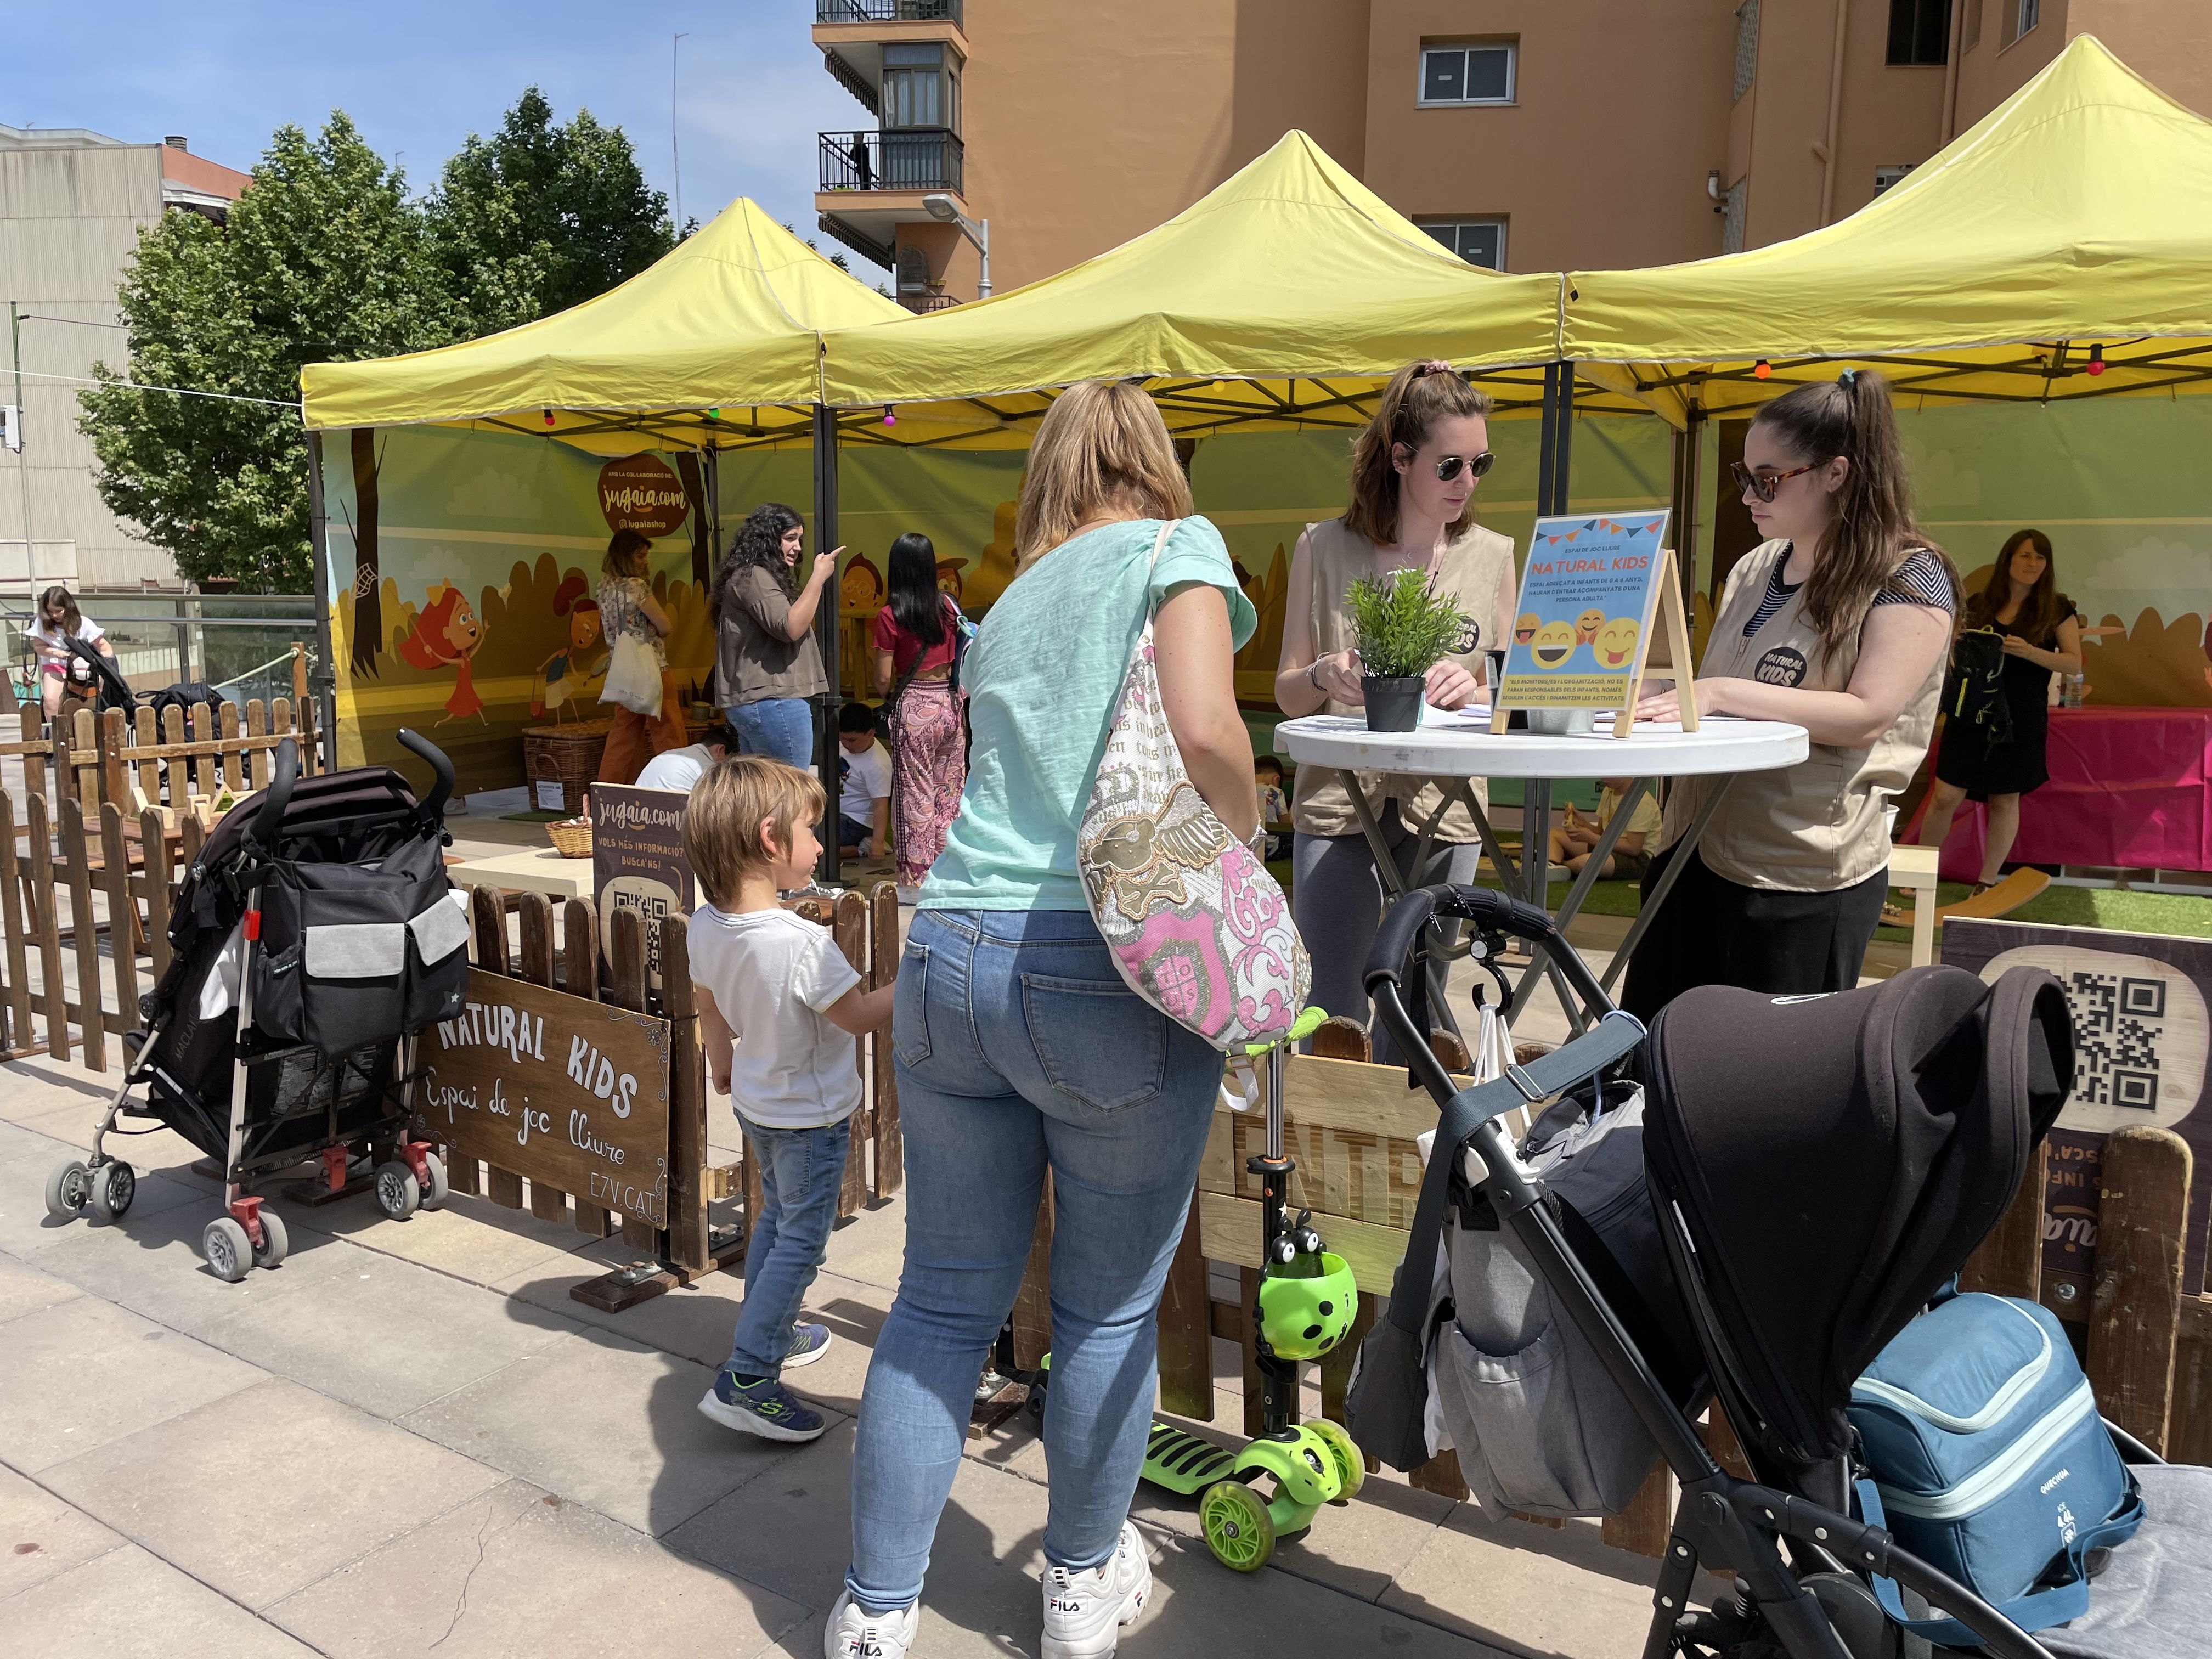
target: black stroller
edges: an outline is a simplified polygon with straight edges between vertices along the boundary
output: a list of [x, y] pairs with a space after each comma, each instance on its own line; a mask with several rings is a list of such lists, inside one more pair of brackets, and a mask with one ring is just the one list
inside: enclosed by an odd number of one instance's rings
[[141, 1001], [144, 1030], [125, 1036], [125, 1075], [96, 1133], [89, 1161], [70, 1160], [53, 1171], [46, 1190], [49, 1213], [64, 1220], [87, 1209], [110, 1221], [129, 1210], [136, 1188], [132, 1166], [105, 1151], [106, 1139], [122, 1116], [149, 1117], [181, 1134], [221, 1167], [227, 1208], [204, 1232], [204, 1254], [216, 1275], [234, 1283], [253, 1266], [276, 1267], [288, 1249], [283, 1222], [251, 1188], [270, 1173], [319, 1158], [331, 1191], [346, 1188], [354, 1158], [369, 1160], [378, 1204], [396, 1219], [443, 1201], [447, 1176], [437, 1157], [409, 1133], [412, 1033], [459, 1010], [466, 990], [469, 925], [445, 874], [443, 809], [454, 778], [447, 757], [414, 732], [401, 731], [400, 742], [434, 769], [435, 787], [419, 804], [400, 773], [378, 766], [301, 779], [293, 741], [277, 745], [270, 787], [234, 808], [210, 836], [179, 888], [167, 935], [174, 954], [158, 986]]
[[[1650, 1434], [1680, 1486], [1643, 1655], [1761, 1659], [1900, 1659], [1944, 1651], [1887, 1621], [1868, 1581], [1879, 1574], [1953, 1615], [1994, 1654], [2021, 1659], [2057, 1653], [2105, 1659], [2203, 1652], [2206, 1613], [2192, 1581], [2211, 1541], [2207, 1471], [2172, 1468], [2109, 1423], [2117, 1450], [2138, 1478], [2151, 1517], [2106, 1567], [2089, 1616], [2033, 1639], [1986, 1602], [1848, 1512], [1853, 1441], [1844, 1412], [1853, 1379], [1963, 1264], [2010, 1201], [2031, 1152], [2072, 1086], [2072, 1031], [2056, 981], [2021, 969], [2009, 1045], [1914, 1049], [1903, 1017], [1879, 1030], [1872, 1019], [1834, 1068], [1777, 1027], [1816, 1011], [1697, 993], [1662, 1011], [1649, 1036], [1611, 1003], [1544, 912], [1484, 888], [1440, 885], [1407, 894], [1386, 917], [1365, 975], [1377, 1017], [1443, 1111], [1432, 1156], [1452, 1171], [1424, 1188], [1430, 1238], [1445, 1202], [1486, 1204]], [[1651, 1274], [1584, 1261], [1575, 1240], [1589, 1233], [1520, 1158], [1499, 1117], [1595, 1076], [1642, 1081], [1645, 1177], [1671, 1276], [1703, 1363], [1701, 1376], [1650, 1346], [1653, 1334], [1680, 1323], [1633, 1301]], [[1597, 1023], [1577, 1039], [1497, 1081], [1461, 1091], [1425, 1044], [1426, 978], [1417, 956], [1432, 916], [1471, 922], [1479, 957], [1493, 960], [1510, 933], [1548, 955]], [[1717, 1464], [1692, 1420], [1716, 1398], [1739, 1432], [1754, 1480], [1739, 1480]], [[1927, 1012], [1926, 999], [1980, 996], [1972, 975], [1943, 967], [1919, 969], [1883, 1006]], [[1689, 1602], [1700, 1563], [1735, 1574], [1735, 1594], [1701, 1611]]]

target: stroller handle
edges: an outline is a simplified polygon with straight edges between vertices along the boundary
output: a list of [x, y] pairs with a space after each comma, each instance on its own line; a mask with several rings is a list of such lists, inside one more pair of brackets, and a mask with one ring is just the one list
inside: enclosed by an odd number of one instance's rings
[[1364, 988], [1375, 1001], [1377, 1016], [1402, 1043], [1425, 1053], [1426, 1044], [1422, 1036], [1406, 1035], [1414, 1029], [1398, 994], [1407, 965], [1427, 925], [1439, 916], [1470, 921], [1480, 930], [1507, 933], [1522, 939], [1542, 951], [1593, 1018], [1612, 1012], [1614, 1005], [1576, 951], [1566, 945], [1550, 915], [1541, 908], [1487, 887], [1446, 884], [1415, 890], [1404, 895], [1382, 919], [1364, 976]]
[[400, 728], [396, 736], [402, 745], [432, 767], [435, 780], [430, 794], [422, 804], [422, 813], [433, 823], [442, 819], [443, 809], [453, 791], [456, 777], [450, 759], [439, 747], [409, 728]]
[[271, 778], [253, 822], [252, 838], [264, 848], [276, 845], [299, 772], [297, 746], [289, 736], [279, 741], [274, 754]]

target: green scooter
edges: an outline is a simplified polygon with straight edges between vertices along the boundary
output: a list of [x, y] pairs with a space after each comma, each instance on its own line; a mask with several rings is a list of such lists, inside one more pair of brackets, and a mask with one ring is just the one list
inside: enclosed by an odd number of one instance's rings
[[[1157, 1420], [1150, 1432], [1141, 1478], [1167, 1491], [1198, 1497], [1202, 1534], [1217, 1559], [1237, 1571], [1255, 1571], [1269, 1561], [1278, 1538], [1304, 1530], [1324, 1504], [1348, 1503], [1364, 1482], [1364, 1457], [1347, 1432], [1334, 1421], [1298, 1422], [1299, 1367], [1334, 1350], [1352, 1328], [1358, 1305], [1358, 1288], [1347, 1262], [1325, 1249], [1305, 1211], [1286, 1220], [1284, 1200], [1295, 1165], [1284, 1152], [1283, 1080], [1285, 1050], [1324, 1022], [1325, 1012], [1309, 1007], [1279, 1043], [1252, 1045], [1245, 1053], [1266, 1093], [1266, 1150], [1244, 1166], [1262, 1180], [1263, 1268], [1254, 1309], [1264, 1431], [1237, 1452]], [[1051, 1359], [1047, 1356], [1031, 1393], [1040, 1415]], [[1264, 1476], [1273, 1481], [1273, 1498], [1264, 1499], [1256, 1486]]]

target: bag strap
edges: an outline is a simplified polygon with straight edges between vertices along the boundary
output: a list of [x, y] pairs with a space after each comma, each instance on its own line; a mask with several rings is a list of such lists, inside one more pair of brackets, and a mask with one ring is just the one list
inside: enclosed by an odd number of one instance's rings
[[1626, 1057], [1642, 1042], [1645, 1029], [1636, 1018], [1618, 1011], [1607, 1013], [1586, 1034], [1523, 1066], [1513, 1066], [1504, 1077], [1462, 1090], [1443, 1107], [1413, 1220], [1407, 1250], [1395, 1274], [1389, 1309], [1389, 1321], [1407, 1334], [1419, 1334], [1447, 1205], [1450, 1168], [1466, 1139], [1480, 1124], [1513, 1109], [1538, 1103]]
[[[2145, 1510], [2131, 1474], [2126, 1498], [2111, 1518], [2079, 1532], [2064, 1552], [2070, 1575], [2067, 1583], [2041, 1589], [2000, 1604], [1994, 1610], [2025, 1632], [2032, 1632], [2069, 1622], [2087, 1611], [2091, 1594], [2083, 1559], [2091, 1550], [2123, 1541], [2138, 1528]], [[1948, 1617], [1914, 1619], [1906, 1613], [1899, 1585], [1887, 1577], [1870, 1575], [1871, 1585], [1879, 1604], [1893, 1624], [1939, 1646], [1981, 1647], [1983, 1641], [1959, 1620]], [[1863, 1478], [1855, 1483], [1861, 1519], [1875, 1527], [1887, 1527], [1875, 1482]]]
[[[941, 607], [947, 641], [951, 644], [953, 651], [948, 679], [951, 690], [957, 696], [959, 681], [959, 665], [964, 649], [964, 641], [959, 629], [960, 613], [957, 604], [949, 594], [940, 593]], [[885, 708], [893, 708], [919, 674], [929, 648], [926, 647], [918, 651], [913, 661], [898, 678], [884, 699]]]

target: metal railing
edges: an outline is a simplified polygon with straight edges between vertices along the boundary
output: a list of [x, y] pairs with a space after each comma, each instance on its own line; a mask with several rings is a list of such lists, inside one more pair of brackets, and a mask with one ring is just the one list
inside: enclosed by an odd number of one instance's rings
[[929, 293], [900, 294], [896, 296], [897, 303], [912, 313], [925, 313], [950, 308], [961, 303], [957, 297], [950, 295]]
[[958, 135], [945, 128], [916, 128], [869, 131], [826, 132], [819, 134], [820, 189], [825, 191], [963, 191], [963, 146]]
[[[102, 627], [123, 673], [144, 689], [174, 681], [197, 681], [220, 686], [237, 703], [293, 696], [293, 678], [288, 653], [293, 641], [304, 642], [313, 661], [317, 641], [315, 601], [311, 595], [106, 592], [92, 591], [77, 595], [81, 611]], [[32, 617], [28, 596], [11, 594], [0, 600], [0, 624], [14, 644], [7, 665], [16, 672], [19, 689], [27, 684], [33, 656], [22, 630]]]
[[816, 22], [824, 24], [947, 21], [964, 28], [962, 0], [817, 0]]

